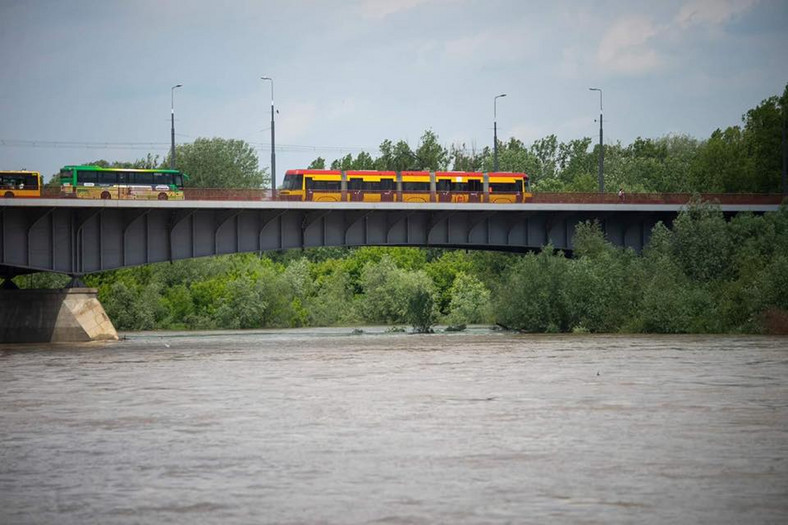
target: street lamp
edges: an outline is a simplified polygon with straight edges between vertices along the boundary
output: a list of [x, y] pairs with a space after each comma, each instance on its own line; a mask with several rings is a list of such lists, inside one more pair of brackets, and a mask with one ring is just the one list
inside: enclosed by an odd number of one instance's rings
[[182, 84], [177, 84], [171, 88], [171, 148], [170, 169], [175, 170], [175, 129], [174, 122], [175, 118], [174, 107], [174, 89], [182, 87]]
[[782, 107], [783, 118], [782, 119], [782, 191], [784, 195], [788, 195], [788, 120], [786, 117], [788, 114], [788, 109], [783, 102]]
[[275, 195], [276, 189], [276, 173], [275, 150], [275, 124], [274, 111], [275, 113], [274, 104], [274, 83], [272, 78], [268, 77], [261, 77], [262, 80], [271, 81], [271, 173], [272, 195]]
[[599, 155], [598, 176], [599, 192], [604, 194], [604, 183], [603, 172], [604, 160], [603, 137], [603, 119], [602, 96], [602, 89], [598, 88], [588, 88], [592, 91], [598, 91], [600, 96], [600, 113], [599, 122], [600, 126], [599, 131], [599, 146], [600, 150]]
[[504, 93], [494, 97], [494, 171], [497, 172], [498, 170], [498, 151], [497, 128], [497, 99], [508, 96]]

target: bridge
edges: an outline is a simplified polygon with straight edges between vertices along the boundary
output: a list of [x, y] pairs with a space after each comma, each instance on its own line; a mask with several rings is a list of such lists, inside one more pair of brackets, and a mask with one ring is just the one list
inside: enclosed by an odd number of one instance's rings
[[[531, 202], [520, 204], [321, 202], [248, 201], [233, 200], [171, 201], [41, 199], [0, 199], [0, 276], [7, 278], [31, 272], [57, 272], [74, 276], [151, 263], [242, 252], [258, 252], [327, 246], [406, 246], [496, 250], [520, 252], [539, 249], [549, 242], [557, 249], [572, 251], [575, 226], [583, 221], [599, 221], [610, 243], [640, 251], [648, 242], [652, 228], [659, 220], [669, 225], [686, 204], [619, 202]], [[729, 215], [745, 211], [760, 213], [777, 210], [780, 204], [774, 203], [721, 203], [722, 212]]]
[[[599, 221], [609, 242], [641, 251], [648, 242], [652, 228], [659, 220], [670, 225], [690, 198], [656, 200], [633, 196], [622, 203], [612, 196], [585, 198], [566, 195], [558, 199], [535, 195], [533, 201], [519, 204], [363, 202], [303, 202], [267, 200], [215, 200], [216, 196], [208, 200], [162, 201], [61, 199], [0, 199], [0, 272], [5, 288], [12, 288], [11, 277], [34, 272], [59, 272], [76, 278], [90, 273], [161, 262], [225, 254], [330, 246], [400, 246], [478, 249], [520, 252], [540, 249], [549, 242], [556, 248], [571, 252], [576, 224], [586, 221]], [[90, 339], [116, 334], [92, 290], [79, 289], [53, 292], [0, 290], [0, 342]], [[723, 214], [777, 212], [781, 196], [748, 199], [736, 196], [718, 200]], [[88, 333], [87, 324], [100, 335]]]

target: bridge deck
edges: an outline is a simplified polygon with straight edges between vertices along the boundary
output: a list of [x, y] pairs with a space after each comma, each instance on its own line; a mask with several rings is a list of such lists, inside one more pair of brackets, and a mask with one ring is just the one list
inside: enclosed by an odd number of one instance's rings
[[[501, 204], [479, 203], [414, 203], [392, 202], [322, 202], [300, 201], [187, 200], [181, 201], [59, 199], [0, 199], [0, 207], [86, 208], [129, 209], [149, 208], [154, 209], [195, 209], [302, 210], [307, 211], [318, 210], [424, 211], [503, 212], [545, 212], [549, 211], [562, 212], [662, 212], [677, 213], [687, 206], [686, 204], [597, 203], [554, 203], [536, 202]], [[779, 210], [779, 204], [748, 203], [729, 204], [720, 204], [721, 211], [734, 213], [750, 211], [760, 213]]]
[[[520, 251], [537, 250], [549, 243], [555, 248], [572, 251], [575, 227], [583, 221], [599, 221], [609, 242], [639, 251], [647, 245], [654, 225], [659, 221], [669, 225], [687, 204], [669, 203], [586, 202], [582, 203], [532, 202], [517, 204], [362, 202], [331, 202], [211, 200], [166, 201], [61, 199], [0, 199], [0, 277], [45, 271], [78, 275], [152, 263], [233, 253], [329, 246], [405, 246]], [[764, 213], [779, 210], [778, 203], [721, 203], [720, 208], [727, 217], [742, 212]]]

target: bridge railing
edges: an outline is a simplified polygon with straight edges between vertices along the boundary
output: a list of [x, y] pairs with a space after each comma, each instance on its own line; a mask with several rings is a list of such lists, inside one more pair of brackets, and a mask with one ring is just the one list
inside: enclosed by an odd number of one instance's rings
[[[678, 205], [687, 204], [693, 200], [694, 195], [687, 193], [627, 193], [620, 197], [615, 193], [534, 193], [532, 197], [528, 202], [539, 203], [603, 204], [615, 204], [619, 203], [634, 204], [671, 204]], [[723, 204], [780, 204], [783, 200], [784, 196], [780, 194], [728, 193], [706, 193], [699, 195], [702, 201]]]
[[[666, 204], [681, 205], [689, 203], [693, 198], [693, 194], [685, 193], [627, 193], [621, 198], [615, 193], [552, 193], [536, 192], [525, 202], [538, 203], [579, 204]], [[212, 188], [187, 188], [184, 189], [184, 200], [203, 201], [267, 201], [278, 200], [275, 192], [270, 189]], [[786, 197], [780, 194], [732, 193], [706, 193], [699, 196], [703, 201], [722, 204], [756, 204], [768, 205], [781, 204]], [[473, 203], [485, 201], [480, 193], [458, 193], [454, 200], [473, 205]], [[58, 187], [43, 187], [41, 198], [71, 198], [61, 193]], [[434, 202], [448, 202], [453, 200], [439, 191], [434, 198]], [[362, 200], [359, 194], [353, 197], [348, 191], [348, 200]], [[429, 192], [424, 192], [426, 202], [432, 200]], [[379, 201], [386, 202], [390, 199], [381, 197]], [[418, 192], [410, 191], [405, 193], [412, 195]], [[116, 198], [119, 196], [113, 195], [109, 198]], [[384, 192], [388, 195], [393, 192]]]

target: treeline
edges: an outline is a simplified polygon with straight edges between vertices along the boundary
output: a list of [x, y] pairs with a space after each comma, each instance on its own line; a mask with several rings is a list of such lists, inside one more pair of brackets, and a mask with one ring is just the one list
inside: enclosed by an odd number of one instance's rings
[[[581, 224], [576, 231], [574, 258], [569, 258], [548, 246], [538, 254], [517, 255], [497, 253], [405, 248], [314, 249], [265, 255], [243, 254], [158, 264], [86, 276], [85, 284], [99, 288], [99, 298], [119, 330], [182, 329], [221, 329], [380, 324], [406, 326], [425, 332], [438, 323], [458, 326], [477, 323], [496, 324], [527, 332], [758, 333], [788, 331], [788, 206], [762, 216], [740, 214], [727, 222], [718, 207], [697, 202], [679, 215], [671, 230], [658, 223], [642, 256], [607, 243], [598, 224]], [[17, 277], [19, 285], [38, 287], [50, 276]]]
[[[782, 95], [770, 97], [742, 116], [742, 125], [716, 130], [707, 140], [700, 140], [684, 135], [671, 135], [655, 139], [639, 138], [629, 145], [604, 145], [604, 174], [606, 189], [614, 192], [621, 188], [630, 193], [719, 193], [732, 192], [777, 193], [781, 191], [781, 175], [785, 148], [784, 135], [788, 120], [788, 84]], [[598, 190], [598, 167], [599, 146], [588, 137], [562, 142], [553, 134], [526, 145], [515, 137], [499, 144], [499, 170], [524, 172], [530, 175], [533, 191], [550, 192], [593, 192]], [[428, 130], [422, 136], [416, 148], [412, 149], [407, 142], [385, 140], [379, 147], [380, 155], [376, 158], [365, 152], [336, 159], [329, 164], [321, 157], [314, 160], [309, 167], [339, 169], [493, 171], [493, 151], [489, 146], [478, 150], [465, 144], [443, 147], [435, 133]]]
[[[741, 125], [716, 130], [708, 139], [700, 140], [684, 135], [670, 135], [658, 138], [638, 138], [628, 146], [619, 143], [604, 146], [604, 178], [607, 191], [616, 192], [620, 187], [629, 193], [724, 193], [728, 192], [781, 193], [781, 175], [786, 146], [784, 137], [788, 123], [788, 84], [782, 95], [769, 97], [743, 115]], [[553, 134], [527, 145], [515, 137], [499, 143], [499, 170], [525, 172], [530, 176], [532, 189], [538, 192], [594, 192], [598, 190], [598, 165], [599, 147], [589, 136], [562, 142]], [[307, 167], [315, 169], [368, 170], [434, 170], [493, 171], [493, 152], [491, 147], [476, 148], [465, 144], [442, 145], [437, 134], [427, 129], [414, 149], [405, 141], [385, 140], [379, 145], [377, 158], [367, 152], [341, 157], [329, 163], [321, 156]], [[176, 146], [176, 167], [189, 176], [187, 186], [209, 188], [270, 188], [270, 173], [258, 167], [259, 159], [253, 147], [241, 139], [199, 138], [193, 142]], [[85, 163], [110, 167], [143, 168], [165, 168], [170, 166], [170, 157], [149, 156], [134, 162], [112, 162], [97, 160]]]
[[[218, 138], [197, 138], [194, 142], [176, 146], [176, 168], [188, 176], [187, 187], [212, 188], [264, 188], [270, 186], [270, 173], [265, 169], [259, 169], [259, 160], [254, 148], [243, 140]], [[130, 162], [115, 161], [111, 162], [101, 159], [84, 162], [84, 165], [118, 168], [149, 169], [166, 169], [170, 167], [170, 154], [163, 159], [157, 155], [148, 154], [145, 158]], [[48, 185], [59, 186], [60, 182], [58, 174], [53, 174]]]
[[[541, 253], [522, 256], [500, 253], [380, 248], [306, 250], [259, 256], [246, 254], [146, 266], [86, 276], [86, 284], [99, 288], [99, 297], [118, 330], [179, 329], [221, 329], [374, 324], [403, 325], [425, 332], [437, 323], [459, 326], [472, 323], [494, 323], [529, 332], [679, 332], [754, 333], [788, 329], [788, 210], [761, 216], [740, 214], [727, 223], [719, 209], [698, 202], [681, 213], [670, 229], [658, 224], [643, 255], [607, 244], [597, 224], [583, 224], [576, 233], [573, 259], [547, 246]], [[709, 139], [701, 141], [681, 135], [605, 146], [605, 180], [609, 191], [622, 187], [628, 192], [780, 192], [788, 86], [782, 96], [769, 98], [743, 116], [743, 125], [715, 131]], [[596, 152], [589, 137], [561, 143], [552, 135], [526, 146], [514, 137], [498, 149], [501, 169], [529, 173], [535, 191], [596, 191]], [[176, 147], [177, 167], [190, 175], [189, 185], [208, 187], [265, 187], [269, 180], [252, 147], [242, 141], [213, 138]], [[488, 147], [477, 152], [461, 146], [443, 147], [434, 132], [426, 131], [415, 151], [405, 142], [384, 141], [376, 158], [366, 153], [334, 160], [331, 169], [439, 170], [492, 170], [492, 153]], [[62, 276], [36, 275], [15, 278], [21, 287], [63, 286], [68, 279]], [[151, 156], [133, 163], [93, 162], [113, 166], [149, 168], [169, 166], [169, 160]], [[324, 159], [318, 158], [311, 167], [327, 167]]]

